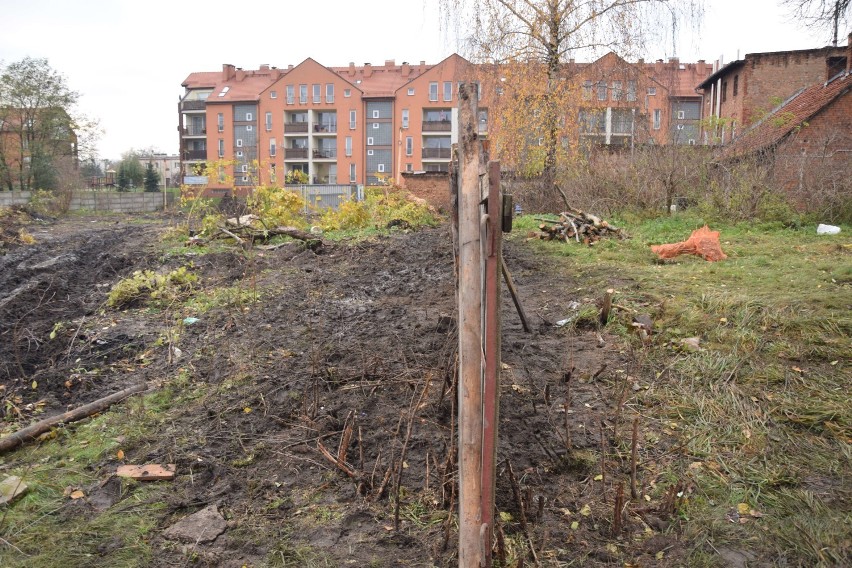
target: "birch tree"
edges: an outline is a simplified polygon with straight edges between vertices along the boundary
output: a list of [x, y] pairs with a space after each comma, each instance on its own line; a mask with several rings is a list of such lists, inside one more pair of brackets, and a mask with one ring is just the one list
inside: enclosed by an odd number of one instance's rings
[[832, 33], [832, 45], [837, 47], [840, 25], [850, 22], [850, 6], [852, 6], [852, 0], [782, 0], [781, 5], [789, 10], [790, 18], [808, 28], [829, 29]]
[[445, 21], [455, 23], [466, 47], [466, 55], [477, 63], [492, 63], [505, 77], [506, 69], [517, 78], [503, 89], [516, 88], [533, 92], [521, 96], [512, 108], [535, 117], [533, 121], [519, 120], [506, 108], [496, 118], [502, 128], [495, 142], [500, 151], [516, 147], [522, 135], [514, 130], [521, 122], [538, 130], [525, 138], [542, 148], [537, 152], [527, 149], [520, 154], [541, 157], [540, 168], [521, 164], [520, 168], [529, 171], [539, 170], [546, 183], [554, 181], [560, 152], [560, 131], [567, 99], [578, 90], [566, 74], [565, 64], [570, 58], [588, 57], [609, 49], [625, 57], [639, 53], [648, 41], [658, 39], [681, 22], [698, 23], [703, 11], [703, 0], [439, 0]]

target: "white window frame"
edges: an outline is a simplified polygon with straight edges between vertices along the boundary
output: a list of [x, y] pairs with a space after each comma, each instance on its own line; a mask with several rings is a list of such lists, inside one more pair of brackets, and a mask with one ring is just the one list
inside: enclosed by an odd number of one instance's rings
[[266, 112], [265, 115], [265, 124], [266, 130], [267, 132], [272, 130], [272, 113], [270, 112]]
[[295, 104], [295, 85], [286, 85], [286, 104], [290, 105]]
[[647, 95], [650, 96], [655, 96], [656, 94], [656, 87], [648, 87], [647, 90]]
[[248, 165], [246, 164], [242, 164], [240, 168], [240, 171], [243, 173], [247, 173], [248, 171]]
[[326, 103], [333, 103], [335, 98], [334, 93], [334, 84], [332, 83], [327, 83], [326, 86], [326, 95], [325, 97]]
[[357, 125], [357, 115], [356, 110], [350, 110], [349, 119], [350, 129], [352, 130], [356, 129]]
[[406, 139], [405, 145], [406, 156], [412, 156], [413, 154], [413, 137], [409, 136]]
[[682, 120], [685, 119], [685, 111], [681, 110], [677, 111], [677, 116], [678, 120]]
[[407, 95], [409, 96], [413, 96], [415, 93], [415, 89], [413, 88], [408, 88]]
[[307, 104], [308, 100], [308, 84], [299, 84], [299, 104]]
[[367, 137], [367, 145], [370, 146], [374, 145], [374, 138], [372, 137]]
[[403, 109], [402, 112], [402, 119], [401, 124], [402, 128], [407, 129], [409, 128], [410, 116], [409, 109]]
[[347, 98], [351, 97], [351, 89], [344, 89], [344, 97]]
[[345, 154], [347, 157], [352, 155], [352, 137], [348, 135], [345, 139]]
[[272, 90], [271, 92], [270, 90], [270, 98], [273, 99], [277, 99], [277, 92], [276, 90]]
[[219, 139], [218, 142], [218, 157], [223, 159], [225, 150], [224, 149], [224, 139]]
[[385, 165], [386, 164], [381, 163], [377, 164], [377, 172], [380, 173], [384, 173], [385, 171]]
[[322, 100], [322, 84], [312, 84], [312, 100], [314, 104], [319, 104]]
[[269, 153], [270, 157], [275, 157], [277, 153], [277, 147], [275, 138], [271, 138], [269, 142]]
[[247, 112], [245, 115], [245, 121], [252, 121], [253, 119], [253, 115], [251, 112]]
[[372, 112], [372, 118], [376, 119], [380, 118], [380, 111], [374, 109]]
[[350, 172], [350, 182], [356, 182], [357, 178], [357, 166], [355, 163], [351, 163], [349, 168]]
[[243, 140], [241, 139], [237, 139], [236, 142], [236, 147], [243, 147]]
[[373, 122], [372, 127], [374, 129], [379, 129], [380, 127], [380, 123], [376, 123], [378, 122], [374, 123]]
[[241, 158], [244, 156], [244, 152], [241, 150], [240, 150], [236, 152], [236, 157]]
[[654, 109], [653, 112], [653, 129], [656, 130], [660, 130], [661, 126], [661, 110], [659, 109]]
[[249, 132], [253, 131], [253, 126], [251, 125], [246, 125], [246, 131]]
[[412, 163], [406, 163], [406, 170], [407, 172], [411, 172], [413, 171], [413, 167]]
[[224, 117], [223, 113], [218, 113], [217, 116], [217, 128], [218, 132], [223, 132], [224, 130]]
[[372, 149], [368, 149], [367, 151], [367, 155], [369, 156], [373, 156], [374, 154], [374, 150]]
[[451, 81], [443, 81], [443, 101], [452, 101], [452, 92], [453, 90]]
[[685, 129], [685, 125], [683, 124], [677, 124], [676, 127], [676, 129], [680, 131]]
[[429, 82], [429, 102], [437, 102], [439, 94], [439, 82]]

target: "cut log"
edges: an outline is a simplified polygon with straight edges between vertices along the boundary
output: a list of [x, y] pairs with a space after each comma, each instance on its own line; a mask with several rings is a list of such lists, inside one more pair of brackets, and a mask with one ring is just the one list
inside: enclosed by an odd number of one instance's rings
[[0, 439], [0, 454], [7, 452], [37, 437], [58, 425], [78, 421], [104, 410], [110, 406], [125, 399], [132, 395], [146, 390], [149, 386], [143, 383], [123, 390], [70, 411], [40, 421]]
[[176, 464], [146, 464], [144, 465], [122, 465], [117, 468], [116, 475], [120, 477], [128, 477], [138, 481], [147, 481], [170, 480], [175, 477]]

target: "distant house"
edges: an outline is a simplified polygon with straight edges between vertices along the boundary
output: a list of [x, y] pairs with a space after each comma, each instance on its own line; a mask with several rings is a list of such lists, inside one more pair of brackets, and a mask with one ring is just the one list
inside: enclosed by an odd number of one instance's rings
[[803, 206], [831, 200], [833, 196], [848, 196], [852, 191], [852, 72], [852, 43], [843, 61], [845, 67], [838, 70], [837, 60], [828, 58], [824, 72], [835, 73], [827, 80], [822, 80], [799, 89], [720, 150], [719, 157], [722, 162], [752, 159], [769, 167], [772, 179], [777, 187], [782, 188]]
[[697, 90], [704, 95], [703, 117], [717, 120], [715, 127], [704, 130], [703, 143], [714, 144], [725, 144], [736, 138], [753, 124], [783, 101], [804, 88], [829, 79], [846, 68], [846, 47], [824, 47], [815, 49], [746, 54], [744, 58], [725, 65], [697, 85]]

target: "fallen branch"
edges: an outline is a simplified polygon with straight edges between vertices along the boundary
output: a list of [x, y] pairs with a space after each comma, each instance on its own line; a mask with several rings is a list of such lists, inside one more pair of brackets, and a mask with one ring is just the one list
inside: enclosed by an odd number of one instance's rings
[[70, 411], [40, 421], [0, 439], [0, 455], [28, 442], [49, 431], [54, 427], [60, 424], [65, 424], [78, 421], [104, 410], [112, 405], [125, 399], [132, 395], [146, 390], [149, 386], [144, 383], [123, 390]]

